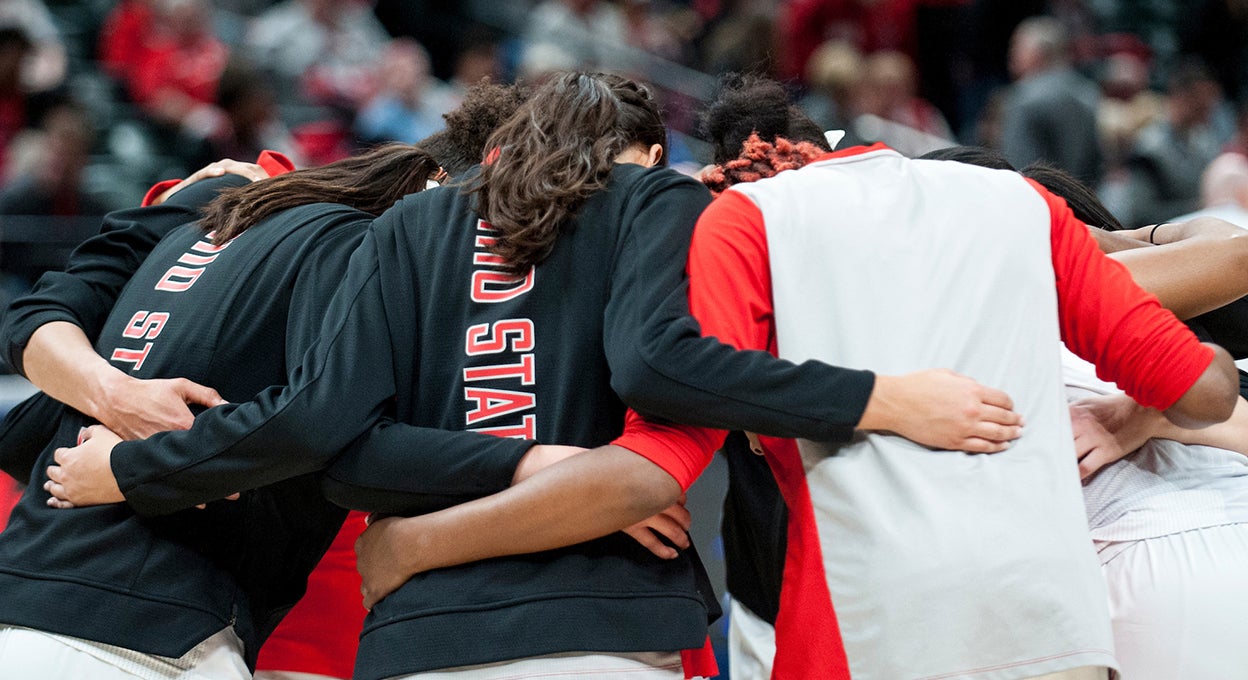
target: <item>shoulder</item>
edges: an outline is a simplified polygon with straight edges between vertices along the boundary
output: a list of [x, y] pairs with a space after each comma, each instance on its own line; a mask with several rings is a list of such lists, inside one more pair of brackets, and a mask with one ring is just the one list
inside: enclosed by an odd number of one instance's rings
[[615, 165], [608, 181], [606, 197], [609, 202], [621, 204], [626, 212], [644, 209], [657, 201], [693, 206], [700, 210], [710, 203], [711, 197], [709, 190], [700, 182], [693, 178], [666, 167], [647, 168], [639, 165], [625, 163]]

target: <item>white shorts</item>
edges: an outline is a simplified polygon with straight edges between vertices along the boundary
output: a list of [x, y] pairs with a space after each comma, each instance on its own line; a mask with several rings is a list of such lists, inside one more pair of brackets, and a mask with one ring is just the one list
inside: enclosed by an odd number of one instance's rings
[[[730, 609], [729, 652], [729, 672], [732, 680], [770, 680], [776, 648], [774, 627], [756, 615], [746, 607], [730, 597], [729, 602]], [[1083, 667], [1032, 678], [1031, 680], [1107, 680], [1109, 669], [1097, 667]]]
[[451, 668], [397, 677], [390, 680], [529, 680], [554, 677], [565, 678], [569, 676], [597, 680], [684, 680], [684, 675], [679, 652], [627, 653], [589, 653], [575, 652], [541, 656], [496, 663]]
[[775, 628], [729, 595], [729, 627], [728, 640], [729, 670], [732, 680], [770, 680], [776, 651]]
[[225, 629], [210, 637], [179, 658], [161, 657], [101, 643], [20, 627], [0, 626], [0, 678], [7, 680], [45, 680], [51, 678], [79, 678], [95, 680], [248, 680], [252, 677], [242, 657], [243, 645], [232, 629]]
[[1196, 679], [1243, 680], [1248, 678], [1248, 562], [1248, 524], [1232, 524], [1131, 542], [1102, 565], [1108, 588], [1116, 654], [1125, 680], [1153, 680]]

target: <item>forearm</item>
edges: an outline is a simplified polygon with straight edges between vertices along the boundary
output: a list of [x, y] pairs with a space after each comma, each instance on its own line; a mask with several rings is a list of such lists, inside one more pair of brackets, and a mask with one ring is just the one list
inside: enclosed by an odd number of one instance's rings
[[425, 516], [403, 520], [402, 532], [406, 535], [403, 559], [411, 574], [494, 557], [542, 551], [582, 542], [616, 532], [659, 512], [676, 502], [682, 490], [674, 478], [656, 465], [629, 450], [613, 445], [582, 453], [542, 471], [526, 481], [497, 494]]
[[1096, 242], [1099, 249], [1107, 254], [1148, 247], [1147, 241], [1138, 237], [1135, 231], [1111, 231], [1097, 227], [1089, 226], [1088, 230]]
[[428, 512], [498, 492], [510, 486], [518, 465], [535, 443], [529, 440], [510, 439], [472, 432], [438, 430], [390, 422], [377, 425], [369, 434], [352, 444], [327, 471], [323, 485], [327, 498], [337, 504], [351, 509], [397, 514], [412, 514]]
[[1187, 223], [1161, 226], [1155, 233], [1165, 239], [1160, 246], [1115, 253], [1113, 257], [1127, 266], [1137, 284], [1157, 296], [1163, 305], [1183, 320], [1217, 309], [1248, 294], [1248, 232], [1218, 220], [1195, 220]]
[[49, 396], [87, 415], [99, 419], [112, 391], [118, 383], [131, 379], [98, 355], [82, 329], [69, 322], [55, 321], [43, 325], [33, 334], [22, 355], [28, 379]]
[[1164, 421], [1165, 425], [1153, 435], [1156, 437], [1170, 439], [1184, 443], [1209, 446], [1231, 450], [1248, 456], [1248, 403], [1241, 396], [1237, 401], [1231, 417], [1225, 422], [1199, 429], [1185, 429]]
[[1173, 405], [1163, 412], [1172, 423], [1184, 428], [1199, 429], [1226, 421], [1232, 414], [1239, 397], [1239, 380], [1235, 365], [1227, 352], [1214, 344], [1203, 343], [1214, 350], [1213, 360], [1196, 381]]

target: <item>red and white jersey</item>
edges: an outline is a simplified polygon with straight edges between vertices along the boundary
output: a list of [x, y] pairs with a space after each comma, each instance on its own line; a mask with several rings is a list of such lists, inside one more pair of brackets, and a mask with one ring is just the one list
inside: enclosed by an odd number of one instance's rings
[[1006, 452], [990, 456], [933, 451], [897, 436], [869, 433], [842, 445], [762, 438], [791, 512], [774, 677], [870, 680], [965, 678], [1011, 680], [1086, 666], [1115, 666], [1104, 584], [1088, 537], [1062, 381], [1059, 336], [1143, 401], [1166, 408], [1195, 381], [1213, 355], [1132, 281], [1123, 267], [1103, 257], [1063, 203], [1014, 173], [938, 161], [913, 161], [879, 145], [830, 154], [804, 168], [729, 190], [705, 211], [695, 232], [689, 260], [691, 308], [706, 333], [743, 348], [767, 349], [797, 363], [808, 359], [890, 375], [943, 366], [1009, 393], [1026, 421], [1025, 434]]

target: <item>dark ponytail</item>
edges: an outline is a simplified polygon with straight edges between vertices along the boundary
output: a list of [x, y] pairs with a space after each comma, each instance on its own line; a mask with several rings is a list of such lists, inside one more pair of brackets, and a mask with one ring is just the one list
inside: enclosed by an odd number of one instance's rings
[[588, 197], [604, 187], [616, 157], [630, 146], [665, 145], [666, 133], [657, 104], [647, 87], [617, 75], [569, 73], [556, 77], [540, 88], [518, 111], [491, 136], [488, 146], [501, 152], [467, 188], [476, 195], [478, 214], [500, 232], [492, 250], [507, 261], [509, 271], [520, 275], [547, 257], [564, 227]]
[[334, 162], [318, 168], [296, 171], [241, 187], [226, 189], [203, 209], [200, 224], [205, 230], [214, 232], [214, 243], [221, 244], [235, 237], [272, 214], [291, 208], [317, 202], [340, 203], [377, 216], [405, 195], [423, 190], [427, 181], [440, 174], [439, 164], [427, 153], [418, 147], [404, 144], [387, 144], [353, 157]]

